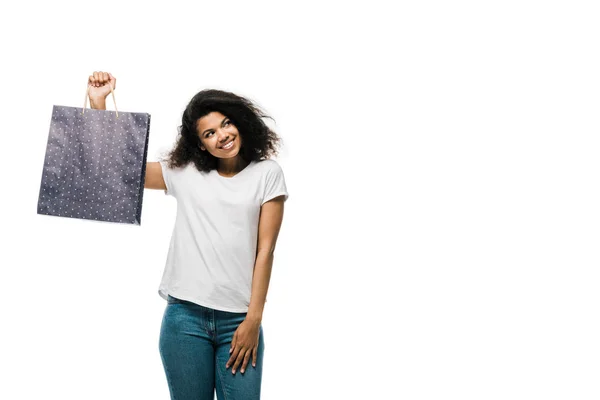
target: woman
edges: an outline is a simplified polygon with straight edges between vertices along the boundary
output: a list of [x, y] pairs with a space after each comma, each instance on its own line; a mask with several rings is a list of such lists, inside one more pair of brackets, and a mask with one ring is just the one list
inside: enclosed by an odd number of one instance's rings
[[[144, 188], [161, 190], [177, 199], [177, 215], [159, 293], [167, 302], [161, 327], [159, 348], [172, 400], [213, 399], [215, 389], [218, 399], [260, 399], [264, 342], [261, 321], [269, 283], [274, 251], [283, 216], [284, 203], [288, 196], [283, 172], [277, 162], [268, 158], [276, 152], [279, 137], [261, 120], [266, 116], [250, 101], [232, 93], [216, 90], [202, 90], [193, 97], [184, 111], [177, 142], [165, 160], [147, 163]], [[105, 109], [105, 98], [116, 85], [116, 79], [108, 72], [94, 72], [88, 79], [91, 108]]]

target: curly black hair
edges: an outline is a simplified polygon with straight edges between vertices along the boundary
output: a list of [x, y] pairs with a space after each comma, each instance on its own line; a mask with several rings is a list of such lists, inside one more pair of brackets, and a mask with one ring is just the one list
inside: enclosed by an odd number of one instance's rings
[[206, 151], [201, 151], [199, 147], [200, 141], [197, 130], [197, 123], [199, 119], [208, 114], [215, 111], [219, 112], [231, 120], [238, 130], [242, 138], [242, 146], [239, 153], [246, 162], [263, 160], [278, 154], [277, 148], [281, 138], [266, 125], [262, 118], [274, 119], [266, 114], [252, 101], [227, 91], [212, 89], [204, 89], [196, 94], [189, 102], [182, 116], [182, 123], [178, 128], [178, 133], [175, 146], [168, 153], [166, 160], [170, 168], [186, 166], [193, 161], [198, 171], [208, 172], [217, 168], [218, 158]]

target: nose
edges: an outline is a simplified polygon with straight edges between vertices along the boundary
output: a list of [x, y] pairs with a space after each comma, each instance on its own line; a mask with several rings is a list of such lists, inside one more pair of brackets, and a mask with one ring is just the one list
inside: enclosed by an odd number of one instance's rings
[[224, 143], [229, 138], [229, 134], [226, 132], [220, 131], [219, 134], [219, 141], [220, 143]]

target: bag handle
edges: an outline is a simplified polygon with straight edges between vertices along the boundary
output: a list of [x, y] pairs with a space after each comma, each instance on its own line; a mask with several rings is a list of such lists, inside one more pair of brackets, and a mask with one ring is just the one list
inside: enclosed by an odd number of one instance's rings
[[[116, 118], [118, 118], [118, 112], [116, 102], [112, 85], [110, 82], [108, 82], [109, 86], [110, 87], [113, 100], [113, 103], [115, 107], [116, 114]], [[82, 109], [82, 113], [83, 115], [86, 108], [89, 95], [89, 91], [91, 86], [88, 85], [84, 102], [83, 111]]]

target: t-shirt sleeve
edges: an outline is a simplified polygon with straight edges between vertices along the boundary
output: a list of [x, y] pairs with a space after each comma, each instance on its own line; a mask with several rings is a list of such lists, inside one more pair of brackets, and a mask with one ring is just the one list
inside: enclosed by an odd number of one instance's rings
[[266, 176], [265, 188], [263, 198], [261, 205], [270, 200], [274, 198], [279, 196], [284, 195], [284, 201], [286, 201], [289, 197], [286, 185], [285, 180], [284, 174], [282, 169], [276, 161], [272, 161], [270, 167], [267, 171]]
[[163, 179], [165, 183], [165, 187], [168, 189], [164, 190], [165, 195], [169, 195], [175, 197], [176, 197], [176, 193], [174, 192], [173, 181], [173, 171], [172, 169], [168, 167], [167, 161], [159, 161], [162, 171]]

